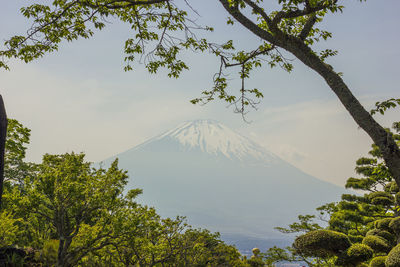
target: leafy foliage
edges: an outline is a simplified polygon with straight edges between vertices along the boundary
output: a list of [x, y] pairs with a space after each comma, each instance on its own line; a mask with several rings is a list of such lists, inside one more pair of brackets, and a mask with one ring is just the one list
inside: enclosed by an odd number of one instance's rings
[[[346, 187], [364, 192], [364, 195], [356, 194], [344, 194], [341, 201], [337, 203], [329, 203], [318, 208], [322, 220], [328, 222], [328, 226], [324, 229], [317, 224], [311, 222], [312, 216], [299, 216], [300, 222], [291, 224], [289, 229], [277, 227], [283, 233], [301, 233], [294, 242], [293, 247], [285, 250], [274, 247], [267, 252], [267, 262], [273, 263], [281, 261], [304, 261], [310, 266], [367, 266], [368, 262], [370, 266], [398, 266], [398, 243], [400, 239], [400, 195], [398, 186], [382, 159], [382, 153], [376, 145], [372, 145], [372, 149], [369, 153], [370, 157], [363, 157], [357, 160], [355, 170], [362, 177], [358, 178], [349, 178], [346, 183]], [[399, 145], [400, 139], [398, 123], [393, 123], [395, 133], [390, 133]], [[341, 238], [347, 240], [347, 246], [341, 246]]]
[[278, 227], [274, 228], [277, 230], [283, 233], [290, 233], [307, 232], [321, 229], [321, 225], [320, 227], [318, 223], [313, 223], [310, 221], [316, 217], [313, 215], [299, 215], [298, 217], [299, 221], [292, 224], [290, 224], [288, 228]]
[[16, 183], [22, 185], [23, 180], [28, 174], [32, 166], [32, 164], [24, 162], [27, 147], [26, 147], [29, 143], [30, 134], [30, 130], [22, 125], [18, 121], [13, 119], [9, 119], [7, 129], [7, 140], [5, 150], [6, 150], [5, 157], [5, 168], [4, 172], [5, 182]]
[[375, 103], [375, 108], [370, 111], [371, 114], [373, 115], [377, 113], [378, 112], [383, 115], [387, 109], [394, 108], [399, 105], [400, 105], [400, 99], [399, 99], [392, 98], [385, 101], [379, 102], [379, 101]]
[[[20, 159], [20, 161], [8, 161], [9, 169], [12, 162], [19, 162], [13, 166], [16, 171], [11, 173], [19, 176], [18, 180], [10, 176], [5, 194], [6, 203], [5, 208], [0, 215], [0, 246], [18, 246], [26, 249], [15, 261], [20, 260], [31, 266], [37, 264], [47, 266], [160, 266], [249, 266], [234, 246], [227, 245], [219, 239], [219, 234], [200, 229], [194, 229], [187, 225], [184, 217], [171, 218], [161, 218], [154, 209], [137, 204], [134, 199], [143, 191], [137, 188], [124, 193], [124, 188], [127, 182], [128, 176], [126, 172], [118, 168], [118, 160], [114, 161], [108, 169], [95, 169], [85, 158], [84, 154], [69, 153], [61, 155], [44, 155], [42, 163], [36, 165], [24, 163], [24, 144], [29, 142], [29, 134], [25, 140], [21, 134], [9, 139], [14, 145], [8, 145], [7, 156]], [[22, 125], [15, 121], [9, 133], [18, 132], [30, 133]], [[28, 168], [22, 173], [17, 169], [21, 166]]]
[[[262, 255], [267, 266], [275, 266], [272, 265], [281, 262], [306, 262], [310, 266], [316, 267], [323, 266], [334, 266], [334, 262], [332, 259], [324, 257], [323, 258], [319, 257], [310, 256], [307, 254], [300, 253], [296, 248], [292, 247], [287, 247], [286, 249], [275, 247], [269, 248], [266, 253]], [[312, 231], [322, 230], [323, 228], [318, 224], [312, 221], [315, 219], [315, 215], [299, 215], [298, 217], [299, 221], [289, 225], [288, 228], [280, 227], [274, 228], [279, 231], [286, 234], [299, 234], [308, 233]]]
[[387, 253], [391, 250], [391, 246], [389, 242], [385, 239], [384, 238], [379, 236], [370, 235], [363, 238], [362, 243], [373, 249], [374, 252], [378, 253], [380, 252]]
[[351, 244], [348, 238], [345, 234], [328, 230], [315, 230], [307, 233], [296, 238], [293, 246], [296, 250], [296, 253], [302, 254], [308, 256], [325, 258], [333, 256], [338, 255], [350, 247]]
[[21, 230], [18, 224], [19, 223], [21, 222], [21, 219], [15, 219], [10, 212], [6, 211], [4, 211], [0, 213], [0, 247], [10, 246], [15, 244], [18, 240], [17, 238]]
[[386, 267], [396, 267], [400, 265], [400, 245], [397, 245], [391, 250], [387, 256], [385, 263]]
[[[363, 196], [346, 194], [342, 196], [342, 201], [338, 203], [330, 217], [329, 224], [330, 229], [348, 234], [351, 237], [364, 236], [374, 227], [389, 239], [394, 239], [388, 237], [392, 231], [389, 225], [399, 208], [399, 189], [391, 174], [382, 159], [382, 155], [379, 148], [375, 145], [372, 145], [372, 149], [369, 153], [371, 157], [363, 157], [357, 160], [355, 171], [364, 177], [358, 178], [349, 178], [346, 183], [345, 187], [366, 192]], [[400, 139], [400, 134], [391, 134], [395, 140], [399, 143]]]
[[376, 256], [378, 257], [374, 257], [370, 262], [369, 266], [372, 267], [386, 267], [385, 263], [387, 256]]
[[347, 266], [350, 264], [354, 265], [352, 266], [356, 266], [360, 263], [364, 262], [372, 258], [373, 254], [373, 250], [368, 246], [364, 244], [356, 243], [355, 243], [337, 258], [336, 264], [339, 266]]
[[[221, 44], [216, 44], [206, 39], [196, 37], [199, 31], [213, 31], [212, 27], [202, 26], [195, 23], [196, 18], [189, 14], [197, 14], [186, 0], [181, 3], [170, 0], [148, 0], [142, 1], [124, 0], [120, 1], [98, 0], [54, 0], [50, 4], [36, 3], [21, 9], [22, 15], [33, 22], [26, 35], [15, 35], [4, 42], [6, 49], [0, 52], [0, 68], [10, 69], [6, 62], [6, 58], [16, 58], [29, 62], [57, 50], [63, 41], [71, 42], [80, 38], [89, 38], [107, 26], [107, 21], [116, 20], [128, 24], [132, 31], [132, 37], [125, 40], [124, 48], [125, 56], [125, 71], [133, 70], [133, 64], [137, 61], [144, 63], [150, 73], [155, 73], [161, 68], [165, 68], [169, 71], [167, 76], [176, 78], [189, 67], [180, 57], [181, 51], [190, 50], [196, 52], [208, 52], [216, 56], [220, 62], [220, 67], [213, 78], [214, 86], [209, 90], [203, 91], [201, 97], [193, 99], [191, 103], [206, 103], [215, 99], [220, 99], [235, 106], [235, 111], [244, 114], [249, 106], [255, 108], [263, 94], [259, 89], [246, 87], [245, 81], [250, 78], [252, 71], [265, 65], [272, 67], [278, 66], [289, 72], [293, 70], [293, 60], [287, 58], [282, 50], [286, 50], [299, 57], [288, 48], [289, 40], [301, 43], [323, 62], [329, 57], [334, 56], [339, 52], [329, 48], [319, 51], [310, 50], [317, 42], [331, 38], [332, 34], [318, 26], [329, 13], [342, 12], [344, 7], [336, 1], [315, 0], [299, 1], [276, 1], [277, 9], [267, 12], [262, 1], [238, 0], [219, 0], [228, 13], [227, 24], [232, 25], [238, 21], [261, 39], [255, 49], [243, 50], [236, 49], [233, 39]], [[237, 74], [241, 81], [237, 94], [229, 94], [227, 74], [225, 70], [230, 68], [238, 68]]]

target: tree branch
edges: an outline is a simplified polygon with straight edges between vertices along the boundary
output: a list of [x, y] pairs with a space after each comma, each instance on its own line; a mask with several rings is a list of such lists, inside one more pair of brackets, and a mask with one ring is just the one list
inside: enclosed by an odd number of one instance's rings
[[244, 15], [236, 8], [231, 6], [230, 5], [228, 0], [219, 0], [219, 1], [223, 6], [227, 12], [246, 28], [261, 38], [273, 44], [275, 44], [276, 40], [273, 35], [266, 31], [262, 29], [256, 24], [249, 19]]
[[[151, 0], [145, 1], [137, 0], [139, 1], [131, 0], [116, 0], [102, 5], [98, 4], [92, 4], [82, 0], [81, 4], [89, 7], [94, 8], [104, 7], [110, 9], [119, 9], [136, 6], [144, 5], [148, 6], [149, 5], [162, 3], [171, 1], [169, 0]], [[121, 3], [119, 4], [116, 3]]]
[[265, 11], [264, 10], [264, 9], [257, 5], [257, 4], [250, 0], [242, 0], [251, 7], [252, 7], [253, 11], [257, 13], [262, 16], [262, 18], [266, 21], [268, 25], [272, 23], [272, 21]]
[[273, 19], [272, 22], [273, 25], [277, 25], [282, 19], [286, 19], [295, 18], [308, 15], [313, 14], [316, 12], [320, 11], [335, 5], [337, 2], [337, 0], [331, 0], [327, 1], [323, 1], [319, 2], [316, 6], [312, 7], [311, 6], [307, 4], [305, 8], [306, 9], [300, 9], [284, 11], [279, 11]]
[[317, 16], [314, 14], [308, 19], [299, 35], [299, 38], [304, 41], [310, 32], [312, 28], [316, 22], [317, 20]]

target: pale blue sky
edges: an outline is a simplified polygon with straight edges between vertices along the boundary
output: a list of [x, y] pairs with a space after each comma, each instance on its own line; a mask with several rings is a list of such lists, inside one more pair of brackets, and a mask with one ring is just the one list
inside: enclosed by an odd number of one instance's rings
[[[370, 139], [360, 131], [319, 76], [298, 63], [293, 73], [288, 74], [279, 69], [270, 70], [266, 67], [256, 73], [249, 84], [263, 90], [265, 97], [257, 111], [252, 111], [248, 116], [252, 123], [247, 125], [223, 103], [218, 102], [203, 106], [194, 106], [189, 103], [190, 99], [199, 96], [201, 91], [210, 86], [213, 73], [217, 70], [218, 61], [209, 55], [184, 54], [192, 68], [177, 80], [167, 78], [163, 71], [158, 75], [149, 75], [139, 64], [134, 72], [123, 72], [123, 40], [130, 36], [129, 28], [114, 21], [104, 31], [95, 34], [94, 39], [62, 44], [60, 50], [28, 65], [18, 62], [10, 61], [11, 72], [0, 71], [0, 91], [5, 99], [9, 116], [17, 119], [32, 129], [32, 142], [28, 155], [29, 160], [39, 161], [43, 153], [61, 153], [72, 150], [86, 152], [89, 160], [98, 161], [125, 150], [185, 120], [204, 118], [213, 118], [252, 138], [308, 173], [322, 179], [342, 185], [348, 176], [353, 175], [354, 161], [369, 149]], [[396, 13], [400, 6], [399, 0], [370, 0], [364, 3], [355, 0], [349, 1], [344, 13], [328, 17], [324, 26], [333, 33], [333, 39], [320, 45], [339, 50], [339, 55], [329, 61], [336, 70], [344, 72], [344, 79], [352, 90], [369, 109], [375, 101], [399, 96], [400, 72], [398, 67], [400, 40], [399, 19]], [[240, 46], [249, 47], [256, 46], [259, 40], [240, 27], [227, 27], [224, 22], [226, 15], [216, 0], [191, 0], [192, 5], [202, 14], [198, 21], [215, 27], [215, 32], [208, 36], [213, 40], [237, 39]], [[24, 33], [28, 24], [18, 13], [18, 7], [31, 3], [31, 1], [2, 0], [3, 4], [0, 13], [0, 39], [4, 40], [14, 33]], [[385, 118], [378, 117], [387, 126], [400, 117], [400, 111], [390, 111]]]

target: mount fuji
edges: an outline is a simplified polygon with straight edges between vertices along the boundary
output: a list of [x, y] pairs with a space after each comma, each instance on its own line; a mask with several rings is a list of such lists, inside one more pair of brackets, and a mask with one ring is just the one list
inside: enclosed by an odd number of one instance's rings
[[279, 239], [283, 236], [272, 228], [279, 226], [284, 226], [295, 221], [299, 214], [309, 214], [314, 212], [315, 208], [326, 203], [339, 200], [344, 189], [306, 174], [249, 139], [235, 132], [221, 123], [211, 120], [198, 120], [183, 123], [177, 127], [104, 161], [107, 166], [114, 158], [119, 158], [119, 166], [128, 171], [130, 178], [128, 188], [140, 188], [144, 191], [137, 201], [150, 206], [154, 206], [162, 216], [174, 217], [178, 215], [186, 216], [190, 225], [219, 232], [230, 241], [234, 243], [241, 239]]

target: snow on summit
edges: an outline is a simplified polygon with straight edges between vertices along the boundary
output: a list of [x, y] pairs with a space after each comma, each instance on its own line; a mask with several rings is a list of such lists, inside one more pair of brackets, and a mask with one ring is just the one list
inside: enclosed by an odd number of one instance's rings
[[152, 141], [161, 140], [165, 138], [171, 138], [175, 140], [186, 149], [194, 149], [199, 148], [201, 151], [216, 155], [221, 154], [231, 159], [236, 158], [242, 160], [246, 158], [252, 158], [269, 162], [277, 157], [259, 145], [247, 138], [235, 132], [223, 124], [213, 120], [196, 120], [194, 121], [184, 122], [177, 127], [151, 140]]
[[295, 218], [296, 214], [310, 214], [313, 208], [321, 205], [328, 201], [335, 201], [345, 190], [312, 177], [270, 153], [266, 149], [222, 124], [212, 120], [197, 120], [184, 123], [137, 146], [106, 160], [104, 166], [109, 166], [115, 158], [119, 158], [119, 165], [131, 175], [126, 189], [142, 188], [145, 194], [138, 196], [138, 202], [156, 208], [163, 217], [175, 217], [179, 215], [185, 215], [191, 225], [220, 232], [224, 235], [237, 235], [233, 240], [243, 240], [243, 244], [255, 237], [275, 238], [278, 234], [272, 228], [278, 225], [287, 225]]

